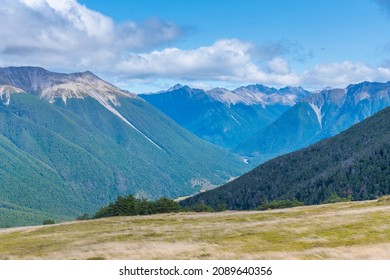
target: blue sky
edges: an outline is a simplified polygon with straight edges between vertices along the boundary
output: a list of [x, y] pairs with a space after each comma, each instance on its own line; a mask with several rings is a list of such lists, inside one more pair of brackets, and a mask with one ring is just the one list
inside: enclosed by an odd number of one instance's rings
[[289, 85], [318, 89], [328, 86], [341, 87], [366, 80], [377, 81], [390, 81], [390, 0], [329, 0], [325, 1], [299, 0], [240, 0], [187, 1], [177, 0], [107, 1], [83, 0], [0, 0], [0, 20], [9, 24], [0, 28], [0, 35], [3, 44], [0, 48], [0, 65], [40, 65], [50, 70], [70, 72], [90, 70], [119, 86], [135, 92], [147, 92], [165, 89], [175, 83], [182, 83], [197, 87], [208, 88], [218, 86], [230, 88], [253, 83], [258, 83], [278, 87]]

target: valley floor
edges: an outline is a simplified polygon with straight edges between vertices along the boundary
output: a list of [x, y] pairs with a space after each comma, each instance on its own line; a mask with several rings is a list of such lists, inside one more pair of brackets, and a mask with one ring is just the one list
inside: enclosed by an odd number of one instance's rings
[[45, 226], [16, 228], [0, 230], [0, 259], [390, 259], [390, 198], [386, 197], [375, 201], [353, 202], [294, 208], [290, 209], [266, 211], [203, 213], [184, 213], [131, 217], [116, 217], [104, 219], [74, 222]]

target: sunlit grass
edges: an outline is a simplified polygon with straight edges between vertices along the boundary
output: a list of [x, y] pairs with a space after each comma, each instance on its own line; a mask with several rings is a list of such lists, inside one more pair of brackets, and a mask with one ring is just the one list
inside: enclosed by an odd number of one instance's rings
[[351, 202], [258, 212], [183, 213], [130, 217], [115, 217], [103, 219], [68, 223], [24, 229], [13, 229], [0, 231], [0, 259], [257, 259], [333, 259], [390, 258], [390, 198], [386, 197], [377, 201]]

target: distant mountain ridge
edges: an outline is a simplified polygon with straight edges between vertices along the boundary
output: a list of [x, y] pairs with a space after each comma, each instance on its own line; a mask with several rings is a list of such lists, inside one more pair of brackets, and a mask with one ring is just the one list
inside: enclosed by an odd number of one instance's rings
[[54, 73], [41, 68], [29, 67], [0, 68], [0, 156], [2, 160], [0, 167], [0, 226], [10, 226], [41, 223], [43, 218], [60, 219], [74, 217], [85, 212], [92, 213], [121, 194], [133, 194], [139, 197], [156, 198], [163, 196], [175, 198], [195, 193], [204, 188], [210, 188], [222, 183], [239, 174], [247, 168], [241, 159], [192, 135], [145, 101], [135, 95], [117, 88], [89, 72], [70, 74]]
[[307, 148], [285, 155], [278, 157], [259, 166], [247, 173], [219, 188], [196, 195], [181, 202], [182, 206], [189, 206], [202, 202], [217, 209], [222, 205], [228, 209], [254, 209], [264, 203], [275, 200], [297, 200], [306, 204], [319, 204], [334, 196], [356, 200], [374, 199], [384, 195], [390, 194], [390, 108], [387, 108], [355, 125], [343, 132], [333, 137], [321, 141]]
[[209, 90], [193, 89], [187, 86], [176, 85], [168, 90], [149, 95], [140, 96], [168, 115], [178, 123], [196, 135], [212, 143], [239, 154], [253, 165], [258, 164], [279, 155], [303, 148], [318, 141], [335, 135], [390, 105], [390, 83], [363, 82], [343, 89], [326, 88], [319, 91], [312, 92], [299, 87], [286, 87], [278, 89], [257, 84], [240, 87], [232, 91], [222, 88], [216, 88]]
[[207, 94], [213, 98], [228, 105], [234, 105], [239, 104], [252, 105], [261, 104], [263, 107], [275, 105], [275, 104], [282, 105], [292, 106], [296, 104], [300, 99], [306, 96], [309, 92], [300, 87], [288, 87], [282, 88], [278, 90], [274, 88], [270, 88], [262, 85], [257, 84], [238, 88], [232, 91], [225, 89], [221, 88], [217, 88], [206, 91]]
[[390, 105], [390, 82], [384, 83], [378, 83], [365, 82], [355, 85], [350, 85], [344, 89], [326, 89], [306, 96], [282, 115], [274, 122], [266, 127], [258, 131], [255, 135], [238, 145], [233, 151], [250, 156], [264, 156], [269, 158], [296, 150], [305, 147], [318, 141], [335, 135], [381, 110]]
[[140, 96], [165, 113], [181, 125], [196, 135], [210, 142], [225, 148], [231, 149], [243, 141], [251, 136], [257, 131], [270, 124], [289, 108], [295, 104], [301, 98], [310, 93], [301, 88], [284, 88], [280, 90], [259, 85], [253, 85], [246, 87], [241, 87], [233, 91], [221, 88], [217, 88], [207, 91], [199, 89], [194, 89], [187, 86], [177, 85], [166, 91], [159, 92], [155, 94], [145, 94]]

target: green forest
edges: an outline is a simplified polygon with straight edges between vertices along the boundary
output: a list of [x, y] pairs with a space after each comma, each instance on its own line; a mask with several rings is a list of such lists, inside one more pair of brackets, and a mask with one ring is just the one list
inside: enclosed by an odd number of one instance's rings
[[307, 148], [276, 158], [265, 163], [233, 181], [219, 188], [189, 198], [181, 202], [181, 206], [190, 206], [200, 202], [214, 208], [223, 203], [228, 209], [239, 210], [254, 209], [268, 202], [276, 200], [286, 200], [297, 201], [309, 205], [318, 204], [334, 200], [365, 200], [374, 199], [390, 193], [390, 108], [387, 108], [336, 136], [319, 142]]

